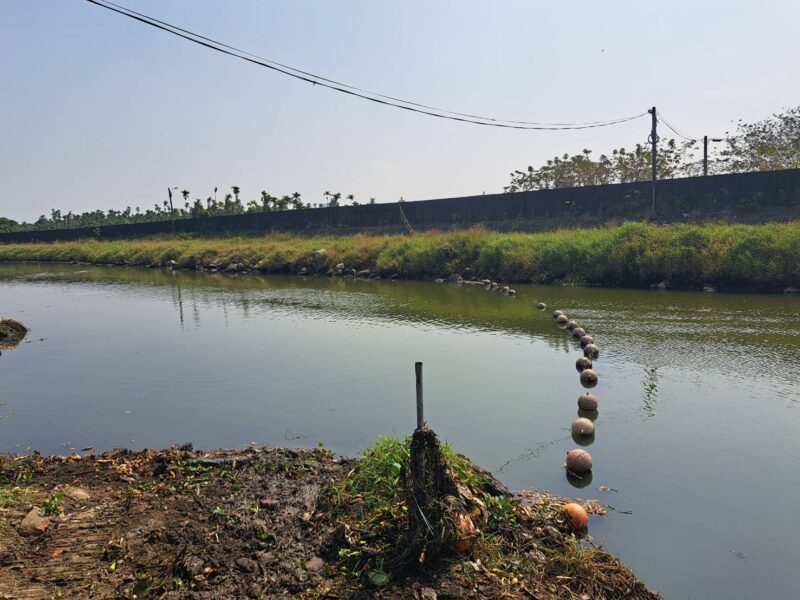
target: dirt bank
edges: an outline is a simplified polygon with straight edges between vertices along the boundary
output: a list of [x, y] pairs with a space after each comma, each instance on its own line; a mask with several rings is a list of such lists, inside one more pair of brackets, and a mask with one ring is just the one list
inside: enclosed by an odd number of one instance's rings
[[[188, 448], [133, 453], [124, 450], [71, 456], [0, 455], [0, 598], [393, 598], [656, 598], [621, 563], [603, 551], [579, 543], [558, 506], [559, 499], [537, 494], [498, 500], [509, 519], [497, 519], [485, 528], [471, 552], [389, 574], [383, 570], [380, 545], [371, 549], [365, 539], [378, 540], [386, 522], [374, 517], [357, 525], [365, 494], [348, 495], [351, 479], [365, 474], [356, 460], [337, 458], [324, 449], [298, 450], [254, 447], [239, 451], [196, 452]], [[486, 549], [486, 543], [504, 539], [521, 541], [519, 547]], [[602, 506], [586, 502], [589, 512], [602, 513]], [[370, 570], [353, 568], [372, 561]], [[391, 518], [401, 527], [403, 518]]]

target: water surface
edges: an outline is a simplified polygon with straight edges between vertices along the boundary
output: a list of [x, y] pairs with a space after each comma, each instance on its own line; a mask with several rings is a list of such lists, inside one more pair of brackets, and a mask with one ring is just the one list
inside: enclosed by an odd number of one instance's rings
[[[593, 518], [590, 533], [667, 598], [796, 598], [800, 584], [796, 548], [799, 536], [800, 458], [798, 385], [800, 381], [800, 299], [793, 297], [518, 286], [516, 299], [478, 288], [427, 283], [236, 276], [65, 265], [0, 265], [0, 315], [21, 320], [32, 329], [21, 347], [0, 355], [0, 451], [68, 452], [70, 448], [163, 447], [190, 441], [198, 448], [231, 447], [253, 442], [280, 445], [323, 445], [352, 456], [382, 433], [409, 433], [415, 424], [413, 361], [424, 361], [426, 418], [439, 434], [515, 488], [536, 487], [562, 494], [597, 498], [615, 508], [605, 519]], [[596, 462], [592, 481], [583, 489], [572, 488], [561, 468], [566, 451], [576, 446], [568, 433], [581, 389], [574, 366], [578, 345], [549, 318], [552, 308], [561, 308], [583, 323], [600, 345], [597, 434], [589, 449]], [[539, 300], [550, 306], [544, 314], [534, 308]], [[619, 491], [600, 492], [601, 484]]]

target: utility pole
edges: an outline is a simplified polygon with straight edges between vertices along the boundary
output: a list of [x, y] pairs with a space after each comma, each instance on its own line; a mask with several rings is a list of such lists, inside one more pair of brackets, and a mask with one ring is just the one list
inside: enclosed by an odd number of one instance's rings
[[172, 225], [172, 230], [175, 234], [175, 218], [174, 213], [172, 193], [172, 189], [168, 187], [169, 206], [170, 210], [170, 217]]
[[656, 167], [657, 157], [657, 144], [658, 140], [657, 129], [657, 112], [655, 106], [648, 110], [652, 117], [651, 133], [649, 137], [651, 143], [652, 177], [652, 209], [653, 215], [655, 215], [656, 209], [656, 191], [657, 171]]
[[706, 176], [708, 175], [708, 145], [709, 141], [714, 142], [721, 142], [724, 140], [721, 138], [711, 138], [710, 140], [706, 134], [703, 138], [703, 175]]

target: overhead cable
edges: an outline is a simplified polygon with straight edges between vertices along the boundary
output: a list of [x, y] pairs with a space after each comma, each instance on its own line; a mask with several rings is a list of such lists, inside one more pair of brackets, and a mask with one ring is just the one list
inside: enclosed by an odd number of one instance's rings
[[662, 122], [677, 135], [689, 141], [695, 142], [700, 140], [698, 138], [691, 137], [686, 135], [673, 126], [665, 119], [663, 114], [659, 110], [658, 115], [661, 122]]
[[285, 65], [247, 52], [135, 11], [106, 0], [86, 0], [92, 4], [125, 16], [207, 48], [289, 76], [299, 80], [380, 104], [434, 117], [479, 125], [513, 129], [536, 130], [571, 130], [603, 127], [627, 122], [644, 116], [646, 112], [617, 119], [579, 123], [543, 123], [527, 121], [516, 121], [486, 117], [442, 109], [373, 92], [345, 84]]

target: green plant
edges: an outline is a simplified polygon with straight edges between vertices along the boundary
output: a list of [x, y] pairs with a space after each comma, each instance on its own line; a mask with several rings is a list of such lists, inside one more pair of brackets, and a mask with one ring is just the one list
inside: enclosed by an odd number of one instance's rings
[[64, 492], [57, 492], [43, 502], [43, 505], [39, 512], [41, 516], [58, 515], [62, 514], [63, 511], [59, 505], [64, 496]]

